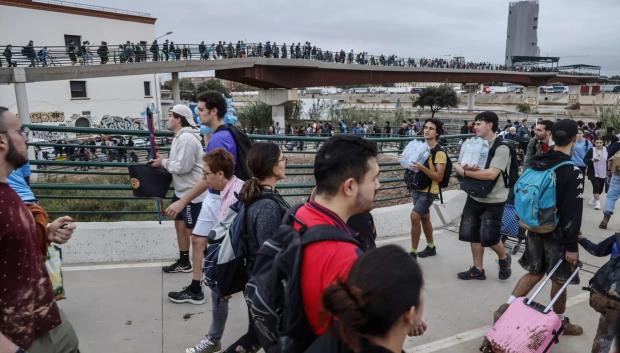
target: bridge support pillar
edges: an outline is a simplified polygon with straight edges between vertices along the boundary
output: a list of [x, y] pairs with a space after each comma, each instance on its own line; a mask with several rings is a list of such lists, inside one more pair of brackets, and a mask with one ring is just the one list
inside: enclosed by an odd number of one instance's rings
[[528, 104], [533, 112], [537, 111], [538, 106], [539, 102], [539, 87], [537, 86], [526, 86], [528, 87], [524, 87], [522, 99], [523, 104]]
[[25, 68], [13, 68], [13, 78], [18, 114], [21, 122], [27, 124], [31, 123], [30, 117], [29, 106], [26, 84]]
[[267, 90], [261, 90], [257, 99], [273, 107], [272, 108], [272, 118], [274, 125], [278, 124], [281, 130], [277, 133], [286, 133], [285, 118], [285, 108], [284, 104], [289, 101], [296, 100], [298, 99], [298, 93], [296, 89], [269, 89]]
[[570, 87], [569, 85], [568, 104], [569, 106], [579, 104], [580, 100], [581, 92], [581, 86], [577, 85], [571, 85]]
[[177, 72], [173, 72], [172, 75], [172, 91], [173, 105], [179, 104], [181, 100], [180, 93], [180, 88], [179, 73]]
[[467, 110], [471, 112], [472, 111], [474, 110], [475, 106], [475, 92], [469, 92], [467, 97], [468, 99], [468, 101]]

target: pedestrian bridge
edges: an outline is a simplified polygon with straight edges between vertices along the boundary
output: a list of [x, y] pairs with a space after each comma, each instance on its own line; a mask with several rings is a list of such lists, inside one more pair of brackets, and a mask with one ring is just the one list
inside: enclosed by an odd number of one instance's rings
[[94, 65], [0, 68], [0, 83], [33, 82], [60, 80], [73, 80], [91, 78], [166, 73], [192, 72], [214, 70], [216, 77], [265, 89], [276, 88], [293, 88], [366, 84], [385, 84], [403, 82], [432, 82], [477, 83], [504, 82], [528, 86], [540, 86], [552, 83], [560, 83], [570, 85], [578, 85], [600, 81], [600, 76], [579, 75], [557, 72], [529, 72], [502, 70], [485, 70], [421, 67], [393, 66], [380, 66], [337, 63], [303, 59], [282, 59], [254, 57], [252, 58], [237, 58], [214, 60], [190, 60], [152, 61], [98, 65]]

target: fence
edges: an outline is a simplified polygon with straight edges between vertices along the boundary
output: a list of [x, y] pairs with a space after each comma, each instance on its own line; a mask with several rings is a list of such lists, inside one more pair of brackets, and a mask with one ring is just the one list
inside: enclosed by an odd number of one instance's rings
[[[58, 139], [51, 141], [28, 142], [36, 151], [39, 158], [29, 161], [34, 166], [31, 186], [37, 198], [51, 215], [69, 215], [81, 221], [98, 220], [155, 220], [158, 216], [152, 199], [134, 197], [130, 187], [127, 166], [138, 163], [145, 163], [148, 159], [149, 144], [126, 146], [129, 136], [138, 138], [147, 136], [148, 132], [140, 130], [122, 130], [66, 127], [39, 125], [27, 125], [33, 131], [53, 131], [60, 135]], [[288, 156], [287, 180], [279, 184], [278, 188], [284, 197], [291, 203], [304, 202], [314, 186], [313, 167], [314, 153], [329, 136], [309, 137], [278, 135], [249, 135], [253, 141], [270, 141], [280, 145], [284, 154]], [[376, 198], [377, 207], [408, 201], [409, 196], [402, 178], [404, 170], [398, 161], [398, 154], [407, 142], [417, 137], [374, 137], [368, 139], [377, 142], [379, 152], [380, 176], [381, 186]], [[452, 159], [457, 156], [459, 143], [466, 135], [451, 135], [442, 137], [442, 142]], [[157, 131], [155, 135], [159, 153], [165, 154], [169, 149], [168, 143], [173, 133], [169, 131]], [[166, 198], [172, 198], [172, 188]]]

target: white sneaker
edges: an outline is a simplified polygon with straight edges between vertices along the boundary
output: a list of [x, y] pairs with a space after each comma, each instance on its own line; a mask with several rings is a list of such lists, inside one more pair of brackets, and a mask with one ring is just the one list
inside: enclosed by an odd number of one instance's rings
[[601, 208], [601, 204], [599, 200], [597, 200], [594, 205], [594, 209], [596, 210], [600, 210]]
[[214, 342], [208, 337], [199, 342], [195, 347], [191, 347], [186, 349], [185, 352], [188, 353], [211, 353], [220, 352], [221, 350], [221, 346], [220, 342]]
[[592, 198], [588, 203], [589, 206], [593, 206], [595, 205], [597, 201], [596, 199]]

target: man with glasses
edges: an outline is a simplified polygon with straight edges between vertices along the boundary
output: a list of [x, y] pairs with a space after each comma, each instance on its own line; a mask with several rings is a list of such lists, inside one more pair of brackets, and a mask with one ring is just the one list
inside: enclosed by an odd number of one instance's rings
[[[7, 182], [8, 175], [15, 169], [27, 163], [27, 151], [26, 140], [29, 132], [27, 128], [22, 127], [18, 118], [4, 107], [0, 107], [0, 201], [0, 263], [0, 309], [0, 352], [32, 352], [39, 353], [48, 352], [73, 353], [78, 351], [78, 340], [72, 326], [55, 302], [51, 284], [45, 266], [45, 259], [37, 245], [37, 230], [33, 216], [16, 192], [11, 189]], [[48, 238], [57, 238], [61, 225], [56, 224], [48, 226]]]

